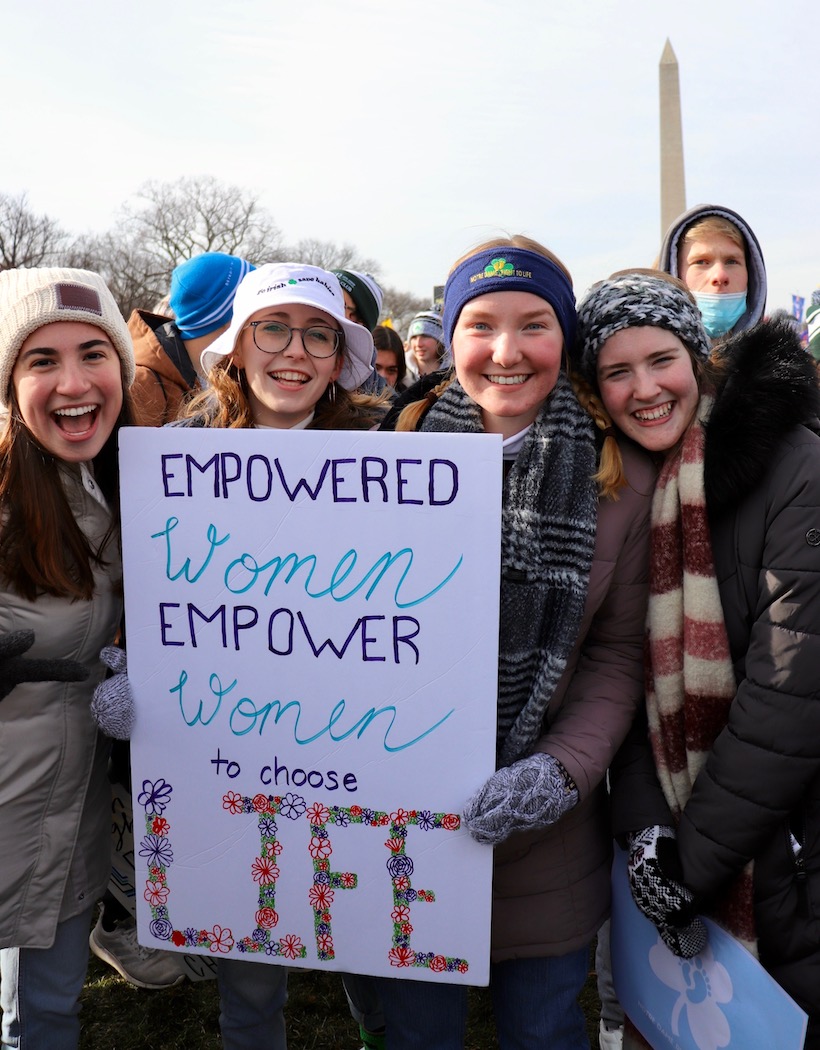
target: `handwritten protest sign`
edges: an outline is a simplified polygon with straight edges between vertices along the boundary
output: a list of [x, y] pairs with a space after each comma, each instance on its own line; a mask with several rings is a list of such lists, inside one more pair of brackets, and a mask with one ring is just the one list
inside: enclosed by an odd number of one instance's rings
[[124, 431], [121, 440], [123, 542], [129, 675], [138, 705], [132, 760], [139, 940], [145, 945], [265, 962], [481, 985], [488, 980], [492, 850], [475, 844], [459, 823], [464, 801], [494, 770], [497, 670], [501, 464], [498, 438], [454, 435], [299, 432], [168, 428]]

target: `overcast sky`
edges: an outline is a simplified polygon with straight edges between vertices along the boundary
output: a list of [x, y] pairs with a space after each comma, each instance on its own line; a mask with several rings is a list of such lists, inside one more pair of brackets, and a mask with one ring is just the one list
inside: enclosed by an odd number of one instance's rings
[[680, 63], [687, 203], [722, 203], [742, 213], [759, 237], [767, 264], [770, 309], [790, 305], [792, 292], [808, 296], [820, 283], [820, 4], [815, 0], [583, 0], [574, 4], [542, 0], [150, 0], [133, 3], [0, 0], [1, 193], [28, 192], [32, 208], [49, 213], [74, 232], [106, 229], [145, 180], [207, 174], [257, 193], [290, 243], [307, 236], [349, 243], [379, 262], [385, 282], [426, 297], [465, 248], [500, 232], [527, 232], [558, 252], [573, 273], [577, 293], [618, 267], [651, 264], [660, 245], [658, 64], [668, 36]]

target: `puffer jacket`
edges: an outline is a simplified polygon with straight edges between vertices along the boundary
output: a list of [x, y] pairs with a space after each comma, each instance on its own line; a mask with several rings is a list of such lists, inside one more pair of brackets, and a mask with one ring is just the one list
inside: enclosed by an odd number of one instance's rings
[[[131, 392], [136, 422], [142, 426], [158, 427], [176, 419], [182, 404], [192, 391], [199, 389], [197, 377], [175, 325], [169, 331], [165, 329], [171, 319], [165, 316], [135, 309], [127, 321], [134, 347], [136, 373]], [[185, 376], [169, 354], [169, 348], [182, 364]]]
[[[678, 828], [678, 843], [685, 882], [706, 906], [749, 861], [754, 860], [754, 909], [761, 963], [812, 1017], [811, 1032], [820, 1023], [820, 437], [815, 431], [820, 400], [812, 362], [787, 324], [765, 323], [731, 340], [721, 349], [729, 368], [706, 430], [705, 481], [715, 564], [737, 686], [729, 717], [695, 783]], [[613, 781], [617, 834], [655, 823], [672, 823], [657, 785], [633, 756], [625, 776], [616, 769]]]
[[731, 222], [741, 232], [746, 248], [748, 281], [746, 310], [732, 329], [732, 334], [738, 334], [763, 321], [767, 291], [767, 280], [762, 250], [755, 234], [742, 217], [730, 209], [720, 205], [702, 204], [689, 209], [676, 219], [664, 236], [659, 257], [658, 268], [678, 278], [678, 252], [681, 239], [688, 228], [698, 221], [712, 215], [721, 217]]
[[[91, 668], [88, 680], [78, 683], [24, 683], [17, 686], [0, 702], [0, 947], [48, 948], [53, 942], [57, 924], [86, 911], [103, 893], [110, 874], [110, 787], [107, 775], [108, 741], [98, 732], [89, 707], [93, 691], [106, 672], [98, 657], [101, 648], [112, 643], [122, 614], [121, 565], [115, 539], [105, 551], [106, 565], [94, 567], [95, 593], [91, 601], [73, 601], [44, 594], [31, 603], [5, 587], [0, 598], [0, 632], [33, 629], [36, 641], [26, 656], [76, 660]], [[85, 490], [81, 468], [65, 467], [63, 481], [73, 515], [95, 547], [102, 541], [111, 523], [110, 513]]]

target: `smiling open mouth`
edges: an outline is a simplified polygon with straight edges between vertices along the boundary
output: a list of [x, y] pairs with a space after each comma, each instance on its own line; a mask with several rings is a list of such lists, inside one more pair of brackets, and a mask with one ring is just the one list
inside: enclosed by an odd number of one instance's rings
[[518, 375], [485, 375], [485, 379], [494, 384], [499, 385], [521, 385], [531, 377], [526, 374], [520, 374]]
[[634, 411], [633, 416], [639, 421], [649, 422], [667, 417], [670, 415], [673, 408], [673, 402], [668, 402], [662, 405], [658, 406], [651, 409]]
[[302, 373], [290, 371], [280, 371], [276, 372], [270, 372], [269, 375], [275, 380], [283, 382], [292, 382], [301, 384], [305, 384], [309, 382], [310, 378]]
[[100, 405], [84, 405], [55, 410], [53, 416], [59, 429], [68, 434], [82, 434], [90, 430], [96, 421]]

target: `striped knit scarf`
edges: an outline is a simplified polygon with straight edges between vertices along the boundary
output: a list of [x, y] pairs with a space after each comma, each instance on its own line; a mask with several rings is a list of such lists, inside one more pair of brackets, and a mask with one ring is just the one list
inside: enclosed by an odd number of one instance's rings
[[[502, 520], [498, 735], [499, 765], [508, 765], [530, 753], [537, 739], [543, 732], [550, 701], [576, 642], [586, 600], [597, 526], [597, 490], [592, 478], [597, 466], [592, 420], [579, 404], [568, 380], [562, 373], [529, 431], [506, 480]], [[421, 430], [483, 433], [480, 409], [455, 379], [426, 415]]]
[[[649, 602], [647, 624], [647, 707], [651, 739], [660, 785], [677, 823], [689, 798], [694, 782], [721, 730], [726, 726], [736, 686], [713, 557], [704, 490], [704, 424], [712, 408], [712, 399], [703, 397], [697, 419], [690, 426], [677, 453], [668, 458], [660, 474], [653, 499]], [[755, 950], [750, 863], [719, 902], [715, 917], [750, 950]]]

